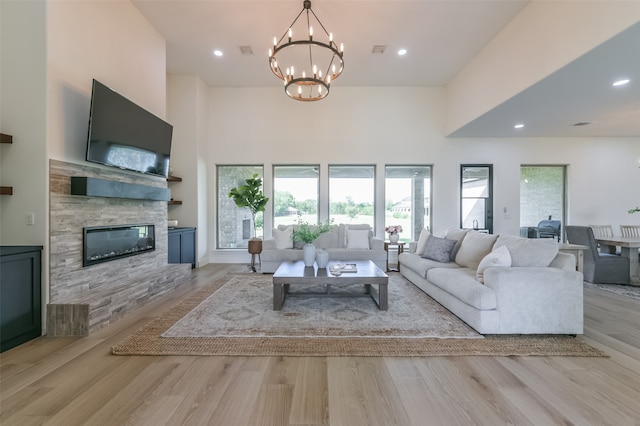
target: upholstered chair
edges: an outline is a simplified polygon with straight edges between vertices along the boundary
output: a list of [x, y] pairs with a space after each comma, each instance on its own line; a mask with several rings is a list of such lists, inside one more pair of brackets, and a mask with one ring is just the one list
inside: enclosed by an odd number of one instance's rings
[[599, 253], [593, 230], [590, 226], [566, 226], [565, 229], [567, 240], [570, 244], [577, 244], [589, 247], [584, 252], [584, 280], [593, 283], [624, 284], [629, 284], [630, 276], [629, 259], [615, 254]]

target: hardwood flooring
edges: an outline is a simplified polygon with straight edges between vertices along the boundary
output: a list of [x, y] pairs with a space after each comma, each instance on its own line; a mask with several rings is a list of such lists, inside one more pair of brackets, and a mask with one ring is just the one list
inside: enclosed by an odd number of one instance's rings
[[455, 424], [514, 425], [640, 425], [640, 301], [599, 290], [585, 289], [585, 333], [581, 338], [606, 352], [610, 358], [530, 357], [436, 357], [418, 358], [314, 357], [204, 357], [182, 356], [154, 357], [111, 356], [110, 347], [203, 284], [231, 272], [246, 271], [246, 266], [217, 264], [194, 270], [192, 285], [153, 303], [86, 338], [39, 338], [0, 355], [0, 425], [7, 425], [278, 425], [450, 425]]

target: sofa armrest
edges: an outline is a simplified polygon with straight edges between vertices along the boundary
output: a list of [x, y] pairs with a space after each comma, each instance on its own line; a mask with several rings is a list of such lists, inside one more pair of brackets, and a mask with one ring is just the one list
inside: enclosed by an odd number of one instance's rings
[[375, 250], [384, 250], [384, 240], [383, 240], [374, 236], [370, 237], [370, 249]]
[[269, 237], [271, 238], [264, 239], [263, 242], [263, 251], [266, 250], [272, 250], [276, 249], [276, 242], [275, 237]]
[[575, 271], [550, 267], [491, 267], [484, 270], [484, 284], [495, 291], [497, 308], [500, 313], [501, 322], [518, 322], [521, 329], [544, 330], [551, 332], [558, 330], [564, 331], [569, 328], [571, 334], [581, 334], [583, 325], [583, 277], [581, 273]]

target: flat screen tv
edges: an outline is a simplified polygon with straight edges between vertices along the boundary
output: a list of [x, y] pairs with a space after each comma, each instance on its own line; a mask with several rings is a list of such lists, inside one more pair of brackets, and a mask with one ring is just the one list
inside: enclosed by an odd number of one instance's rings
[[152, 175], [168, 177], [170, 155], [173, 126], [94, 79], [93, 81], [86, 160], [91, 162]]

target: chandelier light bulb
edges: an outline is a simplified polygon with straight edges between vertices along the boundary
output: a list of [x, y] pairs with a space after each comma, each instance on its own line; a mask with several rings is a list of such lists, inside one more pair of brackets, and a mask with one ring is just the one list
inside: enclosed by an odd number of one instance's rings
[[309, 35], [311, 41], [313, 37], [313, 27], [310, 26], [309, 29]]
[[302, 73], [302, 77], [303, 79], [306, 78], [306, 71], [303, 71]]
[[333, 34], [331, 31], [329, 34], [329, 39], [330, 43], [333, 42]]
[[274, 36], [273, 41], [274, 51], [277, 46], [277, 37]]
[[272, 51], [273, 50], [269, 49], [268, 54], [269, 58], [273, 57], [272, 56]]
[[343, 53], [344, 51], [344, 45], [342, 42], [340, 45], [340, 52]]
[[288, 33], [288, 41], [291, 42], [292, 36], [292, 28], [289, 28]]

